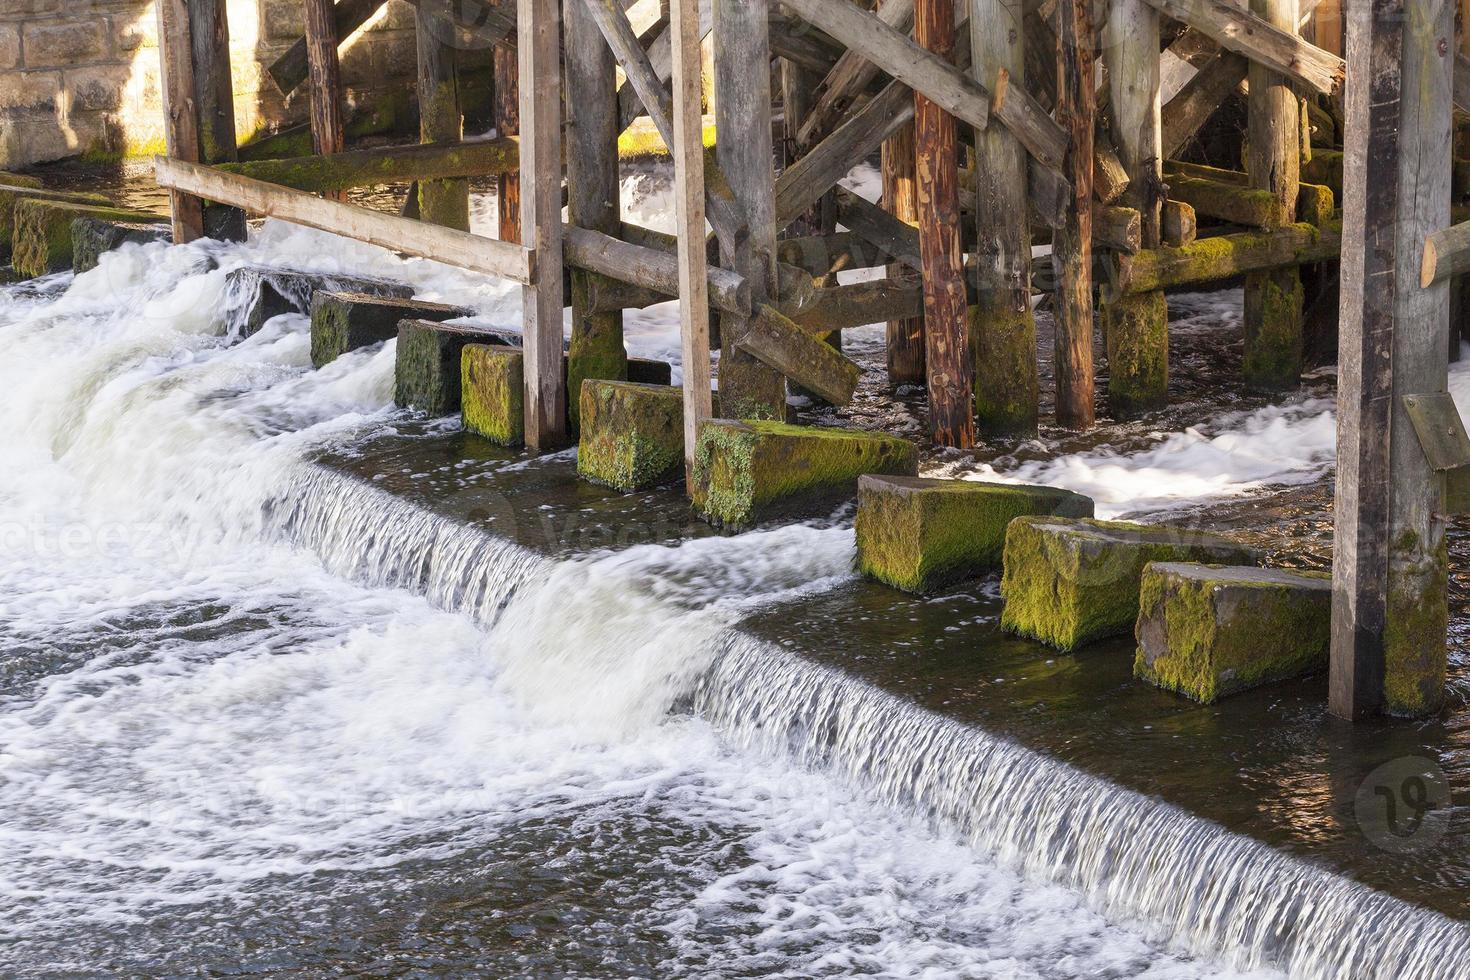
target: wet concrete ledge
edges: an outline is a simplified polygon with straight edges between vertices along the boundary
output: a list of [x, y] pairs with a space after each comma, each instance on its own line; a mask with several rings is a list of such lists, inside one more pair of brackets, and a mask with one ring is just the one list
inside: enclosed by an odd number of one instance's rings
[[[1470, 657], [1451, 651], [1451, 706], [1440, 717], [1417, 723], [1346, 724], [1327, 715], [1325, 674], [1273, 685], [1203, 707], [1133, 680], [1133, 639], [1104, 641], [1067, 656], [999, 631], [999, 584], [993, 575], [923, 599], [859, 578], [824, 593], [761, 609], [741, 622], [740, 629], [818, 663], [836, 667], [932, 711], [1001, 735], [1130, 789], [1166, 801], [1224, 827], [1410, 902], [1470, 922]], [[675, 487], [625, 495], [578, 480], [572, 452], [539, 459], [457, 432], [428, 429], [389, 435], [325, 455], [321, 462], [446, 516], [515, 540], [530, 551], [559, 559], [644, 544], [669, 544], [717, 533], [694, 515]], [[1436, 759], [1452, 788], [1451, 804], [1426, 831], [1402, 836], [1357, 815], [1360, 792], [1400, 788], [1404, 759]], [[1027, 786], [1007, 787], [1019, 809], [1027, 808]], [[1397, 829], [1411, 829], [1407, 809]]]

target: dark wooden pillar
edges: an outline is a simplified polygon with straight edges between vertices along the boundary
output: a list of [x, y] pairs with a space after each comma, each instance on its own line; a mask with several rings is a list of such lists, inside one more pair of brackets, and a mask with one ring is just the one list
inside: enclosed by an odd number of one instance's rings
[[[497, 135], [504, 137], [518, 135], [520, 127], [519, 88], [519, 71], [515, 48], [507, 44], [495, 44], [493, 56], [494, 66], [493, 116]], [[504, 241], [521, 242], [520, 176], [518, 171], [511, 171], [497, 176], [497, 198], [499, 238]], [[517, 0], [486, 0], [492, 6], [513, 5]]]
[[[424, 0], [417, 7], [416, 23], [418, 56], [418, 83], [421, 143], [456, 142], [463, 138], [463, 121], [457, 79], [457, 50], [454, 44], [454, 26], [448, 15], [449, 5], [442, 0]], [[465, 231], [469, 229], [468, 180], [457, 178], [420, 181], [419, 186], [419, 216], [421, 220]]]
[[[910, 122], [882, 145], [881, 168], [883, 184], [882, 198], [885, 209], [906, 224], [916, 225], [918, 218], [915, 164], [914, 126]], [[920, 316], [887, 321], [887, 365], [890, 384], [922, 384], [925, 378], [924, 317]], [[912, 275], [906, 266], [896, 263], [888, 266], [887, 271], [890, 278]]]
[[1060, 0], [1057, 7], [1058, 77], [1057, 119], [1071, 137], [1065, 172], [1073, 189], [1073, 202], [1062, 228], [1056, 230], [1053, 239], [1053, 261], [1057, 284], [1055, 347], [1056, 412], [1058, 425], [1084, 430], [1095, 424], [1095, 398], [1093, 352], [1094, 329], [1092, 243], [1093, 167], [1096, 103], [1091, 0]]
[[[342, 107], [337, 34], [332, 0], [305, 0], [305, 21], [308, 58], [312, 140], [314, 153], [319, 155], [339, 153], [345, 150], [345, 133]], [[335, 192], [327, 196], [345, 200], [346, 193]]]

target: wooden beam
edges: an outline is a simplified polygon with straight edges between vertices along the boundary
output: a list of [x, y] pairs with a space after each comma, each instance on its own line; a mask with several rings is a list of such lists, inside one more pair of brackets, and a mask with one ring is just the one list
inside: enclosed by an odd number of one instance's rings
[[1234, 92], [1246, 78], [1250, 63], [1242, 56], [1228, 52], [1222, 52], [1195, 75], [1162, 109], [1162, 148], [1165, 158], [1171, 158], [1178, 154], [1215, 112], [1229, 95]]
[[[513, 28], [506, 39], [493, 45], [492, 54], [494, 78], [492, 111], [496, 135], [501, 138], [516, 137], [520, 131], [519, 59], [513, 42], [518, 36]], [[521, 179], [518, 167], [516, 171], [505, 171], [496, 176], [498, 234], [502, 241], [518, 243], [522, 241], [521, 215], [522, 211]], [[487, 0], [484, 10], [499, 15], [514, 14], [518, 0]]]
[[152, 158], [158, 185], [262, 215], [309, 227], [465, 269], [524, 283], [531, 281], [534, 264], [530, 252], [521, 247], [340, 202], [326, 200], [304, 192], [281, 187], [198, 164], [162, 157]]
[[1271, 192], [1177, 173], [1169, 177], [1169, 192], [1172, 198], [1190, 204], [1198, 214], [1248, 227], [1268, 228], [1282, 224], [1278, 219], [1280, 202]]
[[305, 0], [305, 22], [310, 79], [310, 118], [314, 154], [339, 154], [345, 150], [345, 140], [338, 46], [332, 0]]
[[1434, 713], [1444, 701], [1447, 623], [1444, 476], [1431, 469], [1403, 399], [1446, 392], [1450, 296], [1445, 283], [1419, 288], [1420, 242], [1450, 223], [1452, 60], [1444, 54], [1455, 47], [1453, 4], [1412, 5], [1405, 0], [1348, 5], [1343, 249], [1342, 255], [1332, 627], [1329, 710], [1339, 717], [1356, 720], [1380, 713], [1417, 716]]
[[1454, 100], [1455, 108], [1462, 112], [1470, 113], [1470, 59], [1463, 51], [1456, 54], [1453, 84]]
[[[903, 275], [898, 278], [877, 279], [827, 287], [820, 290], [814, 302], [807, 310], [791, 319], [804, 330], [819, 335], [867, 325], [877, 321], [897, 319], [922, 321], [923, 309], [922, 285], [913, 276]], [[918, 369], [915, 383], [923, 383], [923, 366], [921, 362]]]
[[833, 405], [843, 406], [850, 403], [861, 374], [860, 368], [840, 352], [770, 306], [762, 304], [738, 343], [740, 349]]
[[1192, 286], [1229, 279], [1255, 271], [1336, 260], [1341, 244], [1340, 225], [1322, 228], [1300, 222], [1274, 231], [1249, 232], [1204, 238], [1179, 248], [1163, 247], [1143, 250], [1133, 257], [1121, 261], [1119, 278], [1105, 290], [1109, 299], [1177, 287]]
[[560, 0], [518, 0], [518, 77], [525, 83], [520, 86], [521, 158], [521, 232], [537, 257], [533, 280], [522, 289], [525, 442], [538, 451], [558, 450], [568, 442], [566, 380], [562, 368], [563, 334], [563, 252], [561, 210], [562, 111], [560, 57]]
[[[456, 48], [447, 41], [454, 35], [451, 22], [432, 2], [418, 6], [416, 19], [417, 68], [421, 143], [460, 142], [463, 137], [463, 122], [458, 85], [458, 60]], [[466, 179], [419, 180], [419, 216], [421, 220], [465, 231], [469, 231], [469, 188]]]
[[[293, 44], [290, 49], [267, 68], [268, 73], [283, 95], [290, 95], [309, 75], [309, 39], [303, 36]], [[337, 39], [339, 44], [347, 39], [367, 22], [388, 0], [339, 0], [332, 8], [332, 36]]]
[[839, 222], [855, 234], [869, 242], [894, 259], [917, 273], [923, 268], [919, 228], [898, 219], [878, 206], [843, 188], [837, 188], [836, 195]]
[[[198, 161], [205, 164], [215, 164], [234, 161], [238, 158], [226, 0], [191, 0], [187, 4], [189, 12], [189, 35], [192, 46], [193, 96], [199, 145]], [[247, 233], [244, 214], [239, 209], [205, 206], [204, 211], [204, 231], [208, 237], [224, 240], [244, 240]]]
[[[849, 47], [819, 86], [820, 95], [797, 133], [798, 145], [803, 151], [811, 148], [833, 131], [858, 97], [868, 89], [881, 73], [879, 65]], [[913, 22], [914, 0], [884, 0], [877, 7], [876, 18], [906, 35], [910, 32]]]
[[[922, 289], [911, 271], [906, 275], [901, 264], [890, 264], [887, 269], [888, 277], [909, 283], [917, 299], [917, 309], [908, 309], [907, 315], [890, 317], [887, 321], [886, 340], [886, 360], [889, 382], [893, 385], [923, 383], [925, 367]], [[884, 209], [898, 221], [912, 226], [918, 221], [915, 161], [914, 129], [911, 119], [882, 145], [881, 170], [883, 184], [882, 201]]]
[[[166, 142], [170, 157], [196, 163], [201, 159], [194, 96], [192, 49], [186, 0], [157, 0], [157, 11]], [[173, 242], [181, 244], [204, 238], [203, 203], [201, 199], [175, 191], [170, 194]]]
[[672, 81], [674, 144], [675, 235], [678, 244], [677, 265], [683, 377], [683, 419], [686, 492], [693, 493], [694, 455], [701, 423], [712, 416], [710, 336], [704, 206], [704, 156], [701, 115], [702, 85], [701, 26], [699, 20], [700, 0], [670, 0], [670, 30], [672, 37]]
[[[598, 231], [568, 226], [564, 230], [565, 259], [570, 265], [658, 292], [667, 299], [680, 296], [681, 283], [676, 252], [631, 243]], [[707, 305], [738, 316], [750, 316], [754, 309], [749, 282], [737, 273], [708, 265], [705, 290], [708, 296]]]
[[324, 193], [376, 185], [438, 179], [480, 177], [515, 172], [519, 166], [519, 141], [514, 138], [492, 138], [451, 143], [417, 144], [347, 151], [330, 155], [221, 164], [218, 169], [301, 190]]
[[1420, 286], [1426, 289], [1470, 272], [1470, 223], [1462, 223], [1427, 235], [1422, 254]]
[[1176, 200], [1170, 200], [1165, 203], [1162, 222], [1162, 242], [1164, 246], [1177, 248], [1191, 244], [1197, 239], [1197, 214], [1194, 208], [1186, 203]]
[[1345, 70], [1343, 59], [1329, 53], [1237, 6], [1229, 0], [1146, 0], [1157, 10], [1199, 31], [1227, 50], [1243, 55], [1253, 62], [1287, 77], [1317, 92], [1331, 96], [1341, 88]]
[[[1090, 0], [1059, 0], [1057, 7], [1057, 118], [1070, 135], [1070, 147], [1064, 171], [1072, 186], [1073, 198], [1064, 225], [1053, 234], [1052, 262], [1058, 288], [1055, 315], [1054, 359], [1056, 382], [1056, 412], [1058, 425], [1080, 430], [1090, 429], [1095, 423], [1093, 272], [1092, 250], [1093, 218], [1094, 135], [1096, 128], [1095, 68], [1092, 49], [1093, 29]], [[1128, 209], [1136, 221], [1139, 243], [1142, 239], [1142, 218], [1136, 210]]]

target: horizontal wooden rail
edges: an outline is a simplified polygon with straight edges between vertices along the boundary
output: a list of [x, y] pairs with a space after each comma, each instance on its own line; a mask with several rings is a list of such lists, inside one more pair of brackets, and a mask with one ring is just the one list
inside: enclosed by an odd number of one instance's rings
[[[630, 243], [596, 231], [565, 225], [563, 235], [564, 259], [570, 265], [659, 293], [669, 299], [679, 296], [677, 256], [673, 252]], [[711, 265], [707, 275], [710, 303], [717, 309], [740, 316], [749, 316], [752, 311], [751, 293], [748, 281], [737, 273]]]
[[1343, 59], [1281, 29], [1227, 0], [1145, 0], [1160, 12], [1197, 30], [1221, 46], [1323, 94], [1332, 95], [1341, 88], [1345, 77], [1345, 63]]
[[1198, 239], [1187, 246], [1143, 250], [1133, 257], [1119, 259], [1119, 274], [1114, 282], [1103, 287], [1107, 298], [1145, 293], [1173, 287], [1194, 285], [1227, 279], [1250, 272], [1281, 267], [1324, 262], [1337, 258], [1341, 248], [1341, 223], [1334, 223], [1324, 228], [1299, 222], [1273, 231], [1252, 232]]
[[420, 144], [350, 151], [325, 155], [221, 164], [219, 170], [303, 191], [320, 192], [338, 191], [387, 183], [406, 183], [427, 180], [487, 176], [516, 171], [519, 166], [519, 139], [514, 137], [449, 143]]
[[1461, 223], [1429, 235], [1424, 246], [1421, 270], [1421, 286], [1425, 288], [1470, 271], [1470, 223]]
[[522, 246], [375, 211], [352, 204], [324, 199], [307, 193], [216, 169], [156, 155], [153, 159], [156, 179], [160, 186], [263, 215], [447, 264], [525, 284], [533, 284], [535, 273], [534, 251]]

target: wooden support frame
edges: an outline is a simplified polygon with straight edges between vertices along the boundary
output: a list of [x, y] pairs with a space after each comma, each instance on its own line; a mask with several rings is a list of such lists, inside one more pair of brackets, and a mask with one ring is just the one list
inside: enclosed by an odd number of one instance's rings
[[[1094, 137], [1096, 129], [1096, 92], [1094, 80], [1093, 31], [1090, 0], [1059, 0], [1057, 7], [1057, 117], [1072, 137], [1066, 170], [1073, 189], [1073, 200], [1063, 227], [1054, 232], [1052, 259], [1057, 283], [1056, 326], [1054, 349], [1057, 424], [1082, 431], [1095, 425], [1095, 397], [1093, 279], [1093, 213]], [[1137, 226], [1141, 245], [1141, 215]]]
[[[849, 48], [841, 57], [821, 83], [819, 96], [797, 133], [797, 144], [803, 151], [808, 150], [833, 131], [858, 97], [876, 80], [881, 71], [877, 63]], [[913, 28], [914, 0], [882, 0], [874, 15], [882, 22], [906, 35]]]
[[[197, 117], [194, 111], [194, 75], [187, 0], [157, 0], [157, 10], [166, 139], [169, 156], [196, 164], [201, 159]], [[173, 242], [182, 244], [204, 237], [203, 200], [177, 191], [170, 193]]]
[[[437, 3], [427, 2], [418, 6], [416, 18], [417, 70], [420, 113], [420, 139], [422, 143], [459, 142], [463, 139], [463, 121], [458, 84], [458, 53], [448, 39], [454, 35], [452, 23]], [[418, 213], [421, 220], [465, 231], [469, 231], [469, 190], [467, 180], [453, 178], [448, 179], [422, 180], [418, 182]]]
[[514, 138], [492, 138], [454, 143], [420, 144], [353, 150], [329, 155], [243, 162], [219, 165], [218, 169], [301, 190], [324, 193], [385, 184], [440, 179], [491, 176], [516, 172], [519, 167], [519, 141]]
[[[537, 264], [530, 251], [520, 246], [379, 212], [348, 203], [326, 200], [304, 192], [286, 188], [190, 162], [161, 157], [152, 158], [158, 185], [254, 213], [361, 241], [524, 284], [531, 282]], [[557, 301], [560, 305], [560, 272], [557, 276]]]
[[[923, 383], [925, 367], [922, 291], [911, 272], [906, 277], [902, 265], [892, 264], [886, 269], [890, 279], [902, 276], [918, 296], [917, 311], [888, 319], [886, 331], [886, 364], [890, 385]], [[882, 201], [884, 209], [898, 221], [911, 225], [918, 220], [915, 162], [914, 129], [911, 119], [883, 144], [881, 153]], [[912, 98], [906, 100], [911, 114]]]
[[[267, 68], [267, 73], [277, 85], [283, 95], [289, 95], [309, 77], [309, 37], [303, 37]], [[332, 7], [331, 13], [332, 21], [331, 34], [339, 44], [358, 31], [388, 0], [338, 0]]]
[[1287, 77], [1320, 94], [1333, 95], [1342, 88], [1345, 70], [1344, 60], [1225, 0], [1145, 0], [1160, 12], [1197, 30], [1227, 50], [1243, 55], [1253, 62]]
[[1165, 158], [1172, 158], [1183, 149], [1221, 105], [1223, 101], [1244, 82], [1249, 71], [1249, 62], [1242, 56], [1228, 52], [1222, 52], [1205, 66], [1163, 107], [1161, 116], [1162, 150]]
[[561, 200], [562, 118], [560, 92], [560, 0], [518, 0], [518, 72], [521, 80], [555, 81], [555, 89], [550, 94], [529, 83], [520, 87], [521, 152], [521, 228], [536, 256], [533, 280], [522, 288], [523, 325], [524, 429], [526, 445], [541, 451], [559, 449], [568, 442], [566, 382], [562, 366], [563, 336], [563, 274]]
[[305, 22], [309, 72], [311, 80], [310, 93], [311, 128], [314, 153], [320, 155], [342, 153], [345, 149], [345, 130], [343, 116], [338, 43], [332, 0], [305, 0]]

